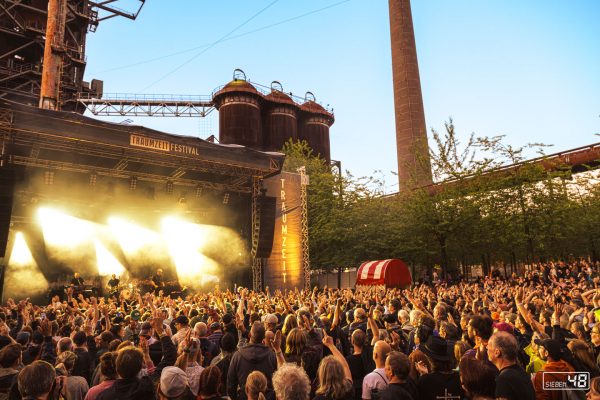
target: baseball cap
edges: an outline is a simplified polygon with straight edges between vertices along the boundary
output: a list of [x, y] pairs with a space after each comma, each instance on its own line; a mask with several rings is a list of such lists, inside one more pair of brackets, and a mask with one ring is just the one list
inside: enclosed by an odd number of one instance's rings
[[150, 322], [144, 322], [143, 324], [142, 322], [141, 328], [140, 335], [144, 335], [144, 336], [149, 334], [152, 328], [152, 326]]
[[132, 310], [130, 314], [130, 318], [136, 321], [140, 320], [141, 314], [140, 310], [136, 309], [134, 310]]
[[562, 359], [562, 351], [560, 342], [554, 339], [543, 339], [545, 340], [536, 339], [534, 342], [538, 345], [544, 347], [548, 352], [549, 356], [553, 359], [558, 361], [558, 360]]
[[512, 334], [514, 333], [514, 329], [512, 325], [506, 322], [494, 322], [493, 325], [494, 328], [498, 331], [506, 332]]
[[177, 398], [184, 394], [189, 387], [188, 377], [184, 371], [177, 367], [170, 366], [163, 369], [160, 379], [160, 390], [165, 397], [172, 398]]
[[189, 320], [186, 316], [182, 315], [179, 315], [175, 320], [174, 322], [177, 323], [184, 325], [185, 325], [189, 324]]

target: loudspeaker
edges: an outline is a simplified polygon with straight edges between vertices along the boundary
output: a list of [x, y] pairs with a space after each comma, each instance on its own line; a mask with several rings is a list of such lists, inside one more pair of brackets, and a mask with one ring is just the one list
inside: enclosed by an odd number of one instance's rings
[[5, 256], [8, 240], [13, 203], [15, 180], [15, 174], [13, 168], [3, 167], [0, 170], [0, 258]]
[[258, 243], [255, 250], [255, 257], [260, 258], [268, 258], [271, 254], [273, 244], [275, 224], [276, 214], [276, 198], [268, 196], [259, 196], [258, 201], [258, 206], [260, 210], [260, 220], [258, 236]]

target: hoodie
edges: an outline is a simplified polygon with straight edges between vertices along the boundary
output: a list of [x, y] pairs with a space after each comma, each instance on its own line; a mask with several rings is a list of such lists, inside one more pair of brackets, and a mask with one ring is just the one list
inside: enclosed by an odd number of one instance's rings
[[562, 400], [562, 390], [544, 390], [543, 383], [546, 382], [566, 382], [568, 375], [566, 374], [556, 374], [558, 375], [546, 374], [544, 377], [544, 372], [574, 372], [573, 367], [565, 361], [562, 360], [558, 361], [547, 361], [542, 370], [538, 372], [534, 375], [533, 382], [536, 396], [536, 400]]
[[274, 352], [269, 348], [262, 344], [250, 344], [233, 354], [229, 368], [227, 379], [227, 394], [232, 398], [242, 400], [246, 400], [245, 389], [246, 379], [251, 372], [257, 370], [263, 373], [268, 378], [268, 386], [271, 387], [271, 378], [277, 367], [277, 361]]
[[17, 376], [19, 371], [13, 368], [0, 368], [0, 398], [7, 398], [11, 387]]

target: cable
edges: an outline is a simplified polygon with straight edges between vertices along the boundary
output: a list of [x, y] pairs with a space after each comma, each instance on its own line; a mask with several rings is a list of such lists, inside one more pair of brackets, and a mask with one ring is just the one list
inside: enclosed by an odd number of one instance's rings
[[223, 41], [228, 37], [268, 9], [280, 0], [275, 0], [270, 3], [241, 24], [236, 27], [228, 33], [216, 41], [212, 43], [202, 51], [192, 57], [175, 68], [140, 91], [143, 92], [153, 86], [179, 70], [216, 45]]
[[[290, 22], [315, 14], [351, 1], [352, 0], [344, 0], [336, 3], [295, 16], [275, 23], [271, 24], [224, 39], [220, 43], [241, 38], [245, 36], [265, 30]], [[115, 67], [95, 72], [99, 74], [110, 72], [129, 68], [157, 61], [201, 49], [211, 46], [210, 42], [202, 45], [197, 46], [183, 50], [149, 59], [130, 64]]]

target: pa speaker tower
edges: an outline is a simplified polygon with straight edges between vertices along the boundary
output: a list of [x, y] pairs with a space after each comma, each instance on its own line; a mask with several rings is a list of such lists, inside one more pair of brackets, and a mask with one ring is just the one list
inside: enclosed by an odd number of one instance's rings
[[258, 240], [255, 252], [255, 258], [268, 258], [271, 254], [273, 244], [275, 224], [276, 214], [276, 198], [268, 196], [260, 196], [258, 199], [260, 222], [258, 225]]

